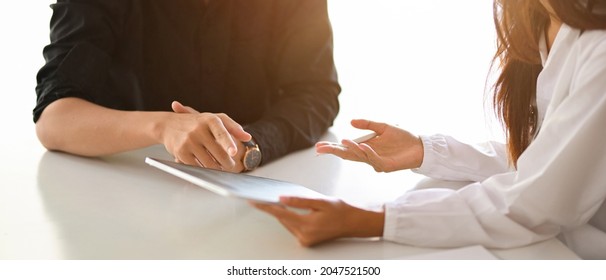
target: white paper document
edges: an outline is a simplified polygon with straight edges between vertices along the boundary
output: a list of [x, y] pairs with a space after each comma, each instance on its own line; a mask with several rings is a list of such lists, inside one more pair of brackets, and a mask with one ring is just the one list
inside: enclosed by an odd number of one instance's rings
[[147, 157], [145, 162], [154, 167], [223, 196], [232, 196], [265, 203], [278, 204], [280, 196], [288, 196], [312, 198], [325, 198], [326, 196], [303, 186], [294, 183], [267, 178], [243, 174], [239, 174], [193, 166]]

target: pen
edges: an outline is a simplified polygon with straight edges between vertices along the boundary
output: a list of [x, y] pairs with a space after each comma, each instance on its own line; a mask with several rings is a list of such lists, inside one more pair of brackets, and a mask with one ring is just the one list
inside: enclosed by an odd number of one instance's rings
[[[362, 143], [374, 138], [375, 137], [377, 137], [377, 134], [375, 132], [371, 132], [373, 133], [370, 133], [354, 139], [352, 141], [359, 144], [360, 143]], [[342, 148], [346, 148], [346, 146], [336, 143], [332, 143], [329, 145], [334, 146], [340, 147]], [[323, 155], [323, 153], [321, 154], [316, 154], [316, 156]]]
[[[359, 144], [367, 141], [371, 139], [376, 137], [378, 135], [374, 132], [370, 133], [354, 139], [352, 141]], [[341, 144], [336, 144], [341, 147], [345, 147], [345, 146]]]
[[371, 139], [376, 137], [378, 135], [374, 132], [371, 133], [357, 138], [356, 138], [352, 140], [354, 142], [359, 144], [367, 141]]

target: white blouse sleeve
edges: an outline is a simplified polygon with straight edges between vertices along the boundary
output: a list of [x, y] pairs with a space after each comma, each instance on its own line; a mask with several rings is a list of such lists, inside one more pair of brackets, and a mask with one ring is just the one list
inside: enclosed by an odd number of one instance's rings
[[539, 134], [518, 160], [518, 170], [493, 176], [483, 181], [471, 184], [456, 191], [445, 189], [428, 189], [409, 192], [397, 200], [385, 205], [386, 222], [384, 228], [384, 239], [396, 242], [428, 247], [454, 247], [478, 244], [493, 248], [504, 248], [524, 245], [554, 237], [562, 231], [570, 230], [587, 222], [605, 201], [606, 193], [606, 39], [596, 47], [572, 50], [577, 59], [565, 69], [572, 78], [560, 85], [564, 94], [555, 95], [546, 115]]
[[424, 156], [422, 165], [416, 169], [412, 169], [412, 171], [436, 179], [456, 181], [481, 181], [493, 175], [510, 171], [512, 171], [508, 164], [505, 144], [496, 142], [488, 142], [471, 145], [460, 142], [452, 137], [439, 134], [430, 136], [421, 136], [424, 150]]

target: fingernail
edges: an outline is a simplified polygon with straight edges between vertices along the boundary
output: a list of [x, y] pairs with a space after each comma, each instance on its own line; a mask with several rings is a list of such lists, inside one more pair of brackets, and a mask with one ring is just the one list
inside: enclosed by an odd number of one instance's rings
[[236, 149], [232, 147], [229, 147], [228, 150], [228, 154], [231, 156], [235, 156], [236, 154]]

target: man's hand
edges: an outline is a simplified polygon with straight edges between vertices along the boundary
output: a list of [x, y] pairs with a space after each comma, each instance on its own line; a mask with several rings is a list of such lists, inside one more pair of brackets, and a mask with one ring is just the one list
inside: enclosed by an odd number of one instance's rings
[[242, 142], [250, 141], [251, 135], [244, 131], [241, 126], [225, 114], [201, 113], [176, 101], [171, 104], [175, 114], [162, 124], [161, 135], [162, 142], [168, 151], [174, 156], [176, 161], [191, 165], [199, 165], [204, 167], [234, 172], [241, 172], [245, 169], [242, 164], [242, 160], [245, 148]]

